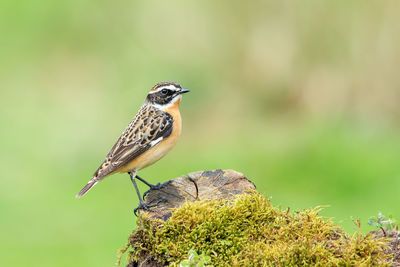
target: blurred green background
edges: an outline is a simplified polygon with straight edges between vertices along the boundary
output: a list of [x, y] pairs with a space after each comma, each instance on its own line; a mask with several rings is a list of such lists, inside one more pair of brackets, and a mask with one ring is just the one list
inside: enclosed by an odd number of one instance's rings
[[78, 200], [73, 197], [89, 179], [144, 100], [147, 92], [156, 82], [167, 80], [178, 82], [192, 91], [182, 101], [183, 132], [177, 146], [167, 157], [140, 174], [155, 184], [193, 171], [230, 168], [240, 171], [256, 183], [258, 190], [272, 197], [273, 204], [297, 210], [322, 205], [330, 205], [321, 213], [351, 232], [355, 230], [351, 218], [361, 219], [363, 231], [368, 231], [367, 219], [381, 211], [400, 220], [400, 74], [400, 22], [398, 1], [167, 1], [92, 1], [88, 0], [34, 1], [1, 0], [0, 5], [0, 146], [0, 192], [1, 266], [112, 266], [116, 260], [116, 251], [124, 245], [136, 219], [132, 211], [137, 205], [137, 197], [127, 175], [115, 175], [99, 184], [87, 196]]

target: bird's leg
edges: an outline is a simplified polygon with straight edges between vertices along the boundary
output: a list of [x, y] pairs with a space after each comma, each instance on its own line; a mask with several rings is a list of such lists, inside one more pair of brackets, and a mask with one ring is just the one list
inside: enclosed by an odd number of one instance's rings
[[145, 180], [137, 175], [134, 177], [139, 180], [151, 188], [155, 188], [155, 187], [159, 186], [160, 183], [156, 184], [158, 185], [153, 185], [149, 183]]
[[171, 182], [170, 180], [161, 184], [162, 183], [158, 183], [155, 185], [153, 185], [149, 183], [142, 178], [137, 175], [134, 177], [136, 178], [147, 185], [148, 187], [149, 185], [150, 189], [146, 191], [143, 195], [143, 198], [145, 198], [145, 197], [150, 191], [151, 190], [157, 190], [161, 189], [167, 185]]
[[139, 199], [139, 206], [134, 209], [134, 213], [137, 217], [137, 210], [142, 209], [149, 211], [151, 211], [149, 208], [153, 207], [158, 205], [161, 201], [156, 202], [158, 203], [152, 204], [148, 204], [144, 203], [144, 202], [140, 194], [139, 190], [132, 173], [130, 171], [129, 174], [132, 182], [134, 186]]

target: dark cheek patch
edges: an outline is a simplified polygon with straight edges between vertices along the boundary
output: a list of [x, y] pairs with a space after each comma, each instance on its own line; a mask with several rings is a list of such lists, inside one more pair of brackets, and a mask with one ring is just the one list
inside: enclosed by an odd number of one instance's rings
[[158, 93], [149, 94], [147, 97], [147, 99], [151, 102], [155, 104], [164, 105], [169, 103], [173, 98], [173, 91], [171, 95], [164, 95], [160, 92], [156, 92]]

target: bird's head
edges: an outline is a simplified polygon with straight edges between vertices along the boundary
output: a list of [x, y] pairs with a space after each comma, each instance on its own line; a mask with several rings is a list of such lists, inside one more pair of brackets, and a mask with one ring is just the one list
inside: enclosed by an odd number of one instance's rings
[[164, 109], [169, 107], [176, 103], [176, 102], [181, 100], [182, 96], [181, 95], [190, 91], [182, 88], [178, 83], [172, 82], [160, 82], [153, 87], [148, 94], [146, 100], [153, 105], [161, 109]]

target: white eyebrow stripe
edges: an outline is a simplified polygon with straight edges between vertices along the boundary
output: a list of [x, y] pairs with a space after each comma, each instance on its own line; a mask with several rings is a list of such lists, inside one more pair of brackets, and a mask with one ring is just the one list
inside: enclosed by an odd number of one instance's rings
[[154, 91], [149, 92], [149, 94], [151, 94], [159, 92], [164, 89], [176, 90], [179, 89], [179, 88], [173, 85], [169, 85], [161, 87]]

